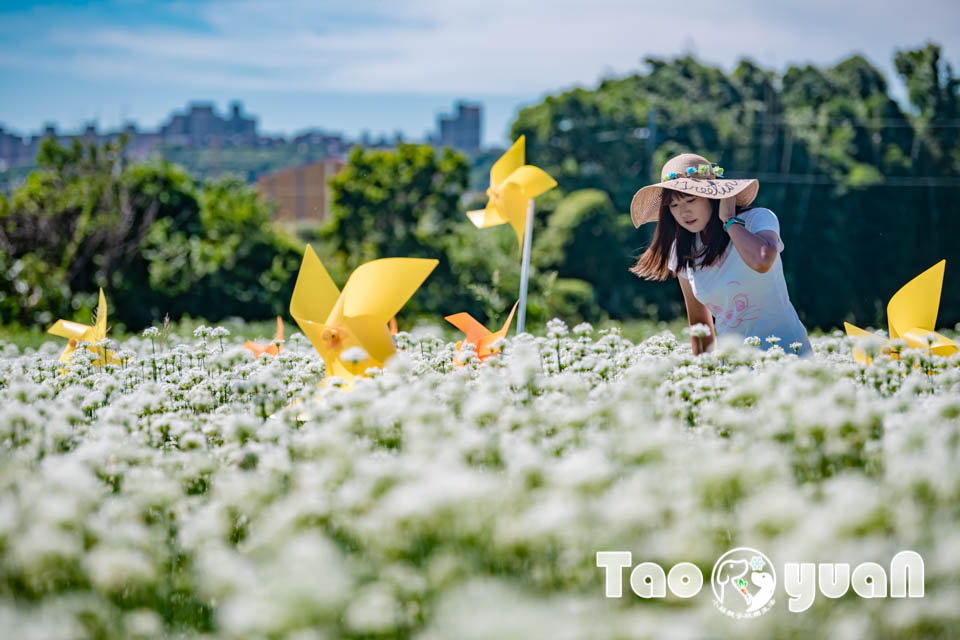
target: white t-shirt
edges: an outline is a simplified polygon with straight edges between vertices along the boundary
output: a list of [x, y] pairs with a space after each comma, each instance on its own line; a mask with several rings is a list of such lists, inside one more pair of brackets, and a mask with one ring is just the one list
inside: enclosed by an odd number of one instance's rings
[[[767, 208], [754, 208], [737, 214], [745, 223], [746, 230], [755, 233], [765, 230], [772, 230], [777, 234], [778, 254], [771, 269], [765, 273], [757, 272], [744, 263], [732, 240], [722, 256], [712, 266], [695, 268], [690, 272], [685, 268], [677, 269], [676, 243], [672, 244], [668, 267], [690, 282], [694, 296], [709, 309], [714, 318], [714, 325], [718, 336], [729, 333], [745, 337], [758, 336], [764, 349], [770, 346], [764, 339], [773, 334], [781, 339], [777, 346], [792, 354], [790, 343], [801, 342], [800, 355], [812, 355], [812, 349], [807, 334], [789, 298], [779, 254], [784, 248], [776, 215]], [[697, 233], [693, 249], [698, 250], [702, 245]]]

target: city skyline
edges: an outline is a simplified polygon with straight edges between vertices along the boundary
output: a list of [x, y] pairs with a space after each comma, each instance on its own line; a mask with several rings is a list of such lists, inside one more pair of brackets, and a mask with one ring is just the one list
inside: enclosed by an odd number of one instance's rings
[[790, 65], [831, 64], [858, 52], [885, 73], [896, 96], [904, 93], [892, 69], [893, 50], [939, 42], [948, 61], [956, 63], [960, 49], [960, 5], [942, 0], [916, 0], [907, 13], [892, 5], [863, 7], [850, 1], [809, 0], [797, 6], [742, 0], [724, 11], [677, 11], [675, 5], [631, 0], [598, 0], [587, 12], [580, 3], [533, 0], [520, 6], [501, 0], [475, 6], [415, 0], [394, 5], [358, 0], [345, 10], [297, 0], [270, 4], [225, 0], [154, 2], [114, 0], [99, 3], [29, 0], [0, 8], [0, 83], [8, 97], [0, 109], [0, 125], [23, 135], [53, 121], [60, 130], [78, 131], [92, 120], [101, 128], [118, 128], [130, 120], [142, 128], [157, 128], [173, 106], [201, 100], [221, 106], [236, 98], [258, 117], [263, 133], [287, 136], [315, 127], [358, 139], [365, 129], [375, 138], [401, 131], [407, 139], [424, 139], [436, 121], [458, 98], [484, 104], [483, 145], [505, 145], [510, 122], [519, 108], [575, 86], [593, 87], [604, 77], [645, 71], [645, 56], [670, 57], [686, 53], [729, 71], [744, 56], [767, 68], [781, 71]]
[[[242, 100], [230, 99], [222, 107], [213, 100], [191, 99], [182, 107], [173, 106], [168, 109], [166, 115], [154, 126], [145, 126], [133, 119], [127, 119], [114, 126], [101, 126], [98, 119], [84, 120], [75, 127], [62, 127], [57, 121], [45, 120], [32, 129], [23, 131], [9, 128], [0, 120], [0, 134], [12, 134], [29, 141], [53, 134], [65, 137], [80, 137], [86, 134], [112, 135], [117, 133], [135, 131], [142, 134], [157, 134], [177, 126], [178, 120], [197, 110], [210, 111], [215, 118], [230, 118], [244, 121], [244, 130], [251, 133], [259, 127], [260, 117], [246, 108]], [[358, 140], [383, 140], [400, 138], [425, 143], [441, 143], [444, 128], [453, 125], [464, 115], [464, 110], [477, 111], [476, 116], [483, 123], [483, 104], [457, 98], [449, 107], [436, 109], [434, 128], [425, 132], [419, 137], [410, 137], [397, 129], [388, 136], [384, 131], [375, 136], [370, 130], [360, 131], [356, 137], [344, 135], [342, 131], [320, 126], [308, 126], [299, 130], [276, 134], [260, 130], [255, 133], [264, 138], [291, 139], [321, 132], [328, 135]], [[472, 140], [467, 146], [484, 146]]]
[[[291, 136], [269, 136], [258, 130], [258, 116], [245, 111], [243, 103], [233, 99], [223, 114], [211, 102], [191, 101], [184, 110], [172, 109], [160, 127], [152, 129], [143, 128], [128, 120], [120, 127], [101, 129], [94, 123], [87, 122], [81, 130], [69, 131], [59, 130], [55, 124], [49, 122], [39, 131], [23, 134], [7, 131], [0, 123], [0, 172], [12, 167], [30, 166], [34, 161], [44, 138], [52, 138], [67, 146], [74, 140], [100, 144], [125, 136], [127, 157], [138, 160], [145, 160], [156, 152], [166, 153], [178, 149], [223, 149], [236, 148], [265, 150], [295, 147], [301, 151], [309, 149], [312, 156], [342, 160], [353, 146], [385, 148], [409, 141], [399, 131], [391, 138], [384, 136], [375, 138], [366, 133], [352, 140], [339, 133], [312, 128]], [[453, 113], [438, 115], [435, 131], [427, 134], [424, 140], [414, 140], [438, 147], [448, 146], [470, 155], [481, 152], [482, 105], [457, 100]]]
[[[267, 131], [260, 126], [261, 118], [240, 99], [232, 98], [222, 101], [203, 99], [188, 99], [182, 106], [171, 105], [155, 123], [145, 124], [134, 118], [118, 118], [105, 125], [99, 117], [77, 119], [72, 126], [64, 126], [61, 122], [51, 119], [39, 119], [35, 126], [23, 129], [10, 126], [0, 118], [0, 133], [16, 135], [27, 141], [41, 138], [55, 130], [57, 136], [77, 137], [94, 130], [99, 134], [114, 134], [133, 128], [142, 133], [150, 133], [162, 130], [181, 112], [187, 112], [196, 107], [211, 108], [218, 115], [228, 116], [237, 104], [242, 105], [245, 113], [253, 116], [259, 129], [258, 134], [266, 138], [290, 139], [317, 132], [359, 141], [395, 140], [398, 136], [404, 140], [426, 143], [441, 140], [443, 123], [456, 119], [459, 105], [480, 105], [481, 132], [486, 118], [485, 105], [481, 102], [456, 98], [451, 99], [447, 105], [434, 108], [430, 113], [431, 125], [418, 135], [408, 133], [399, 129], [375, 131], [372, 127], [366, 127], [351, 134], [342, 130], [317, 123], [309, 124], [297, 129], [286, 131]], [[480, 147], [497, 146], [480, 139]]]

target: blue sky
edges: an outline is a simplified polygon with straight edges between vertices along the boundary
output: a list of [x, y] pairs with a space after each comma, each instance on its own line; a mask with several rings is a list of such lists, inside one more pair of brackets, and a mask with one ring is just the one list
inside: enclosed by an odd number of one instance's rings
[[484, 141], [502, 145], [517, 108], [574, 85], [593, 87], [601, 77], [643, 69], [642, 58], [692, 52], [703, 60], [730, 69], [741, 56], [780, 70], [791, 64], [836, 62], [852, 53], [862, 53], [887, 74], [897, 92], [891, 62], [894, 49], [938, 42], [956, 68], [960, 59], [960, 1], [860, 2], [813, 0], [790, 4], [770, 1], [640, 0], [490, 0], [470, 3], [457, 0], [244, 1], [226, 0], [161, 1], [45, 2], [0, 0], [0, 125], [22, 134], [38, 131], [45, 122], [54, 122], [63, 130], [77, 130], [90, 120], [110, 129], [129, 119], [151, 129], [192, 100], [212, 101], [225, 113], [229, 100], [240, 99], [265, 133], [290, 134], [312, 126], [357, 137], [362, 130], [389, 135], [398, 130], [417, 140], [434, 127], [437, 114], [452, 110], [456, 98], [485, 104]]

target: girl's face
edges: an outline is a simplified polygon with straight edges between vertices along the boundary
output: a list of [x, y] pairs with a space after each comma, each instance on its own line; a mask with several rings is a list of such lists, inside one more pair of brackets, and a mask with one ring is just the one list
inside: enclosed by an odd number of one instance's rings
[[679, 225], [693, 233], [697, 233], [705, 229], [713, 212], [709, 199], [703, 197], [676, 192], [671, 194], [669, 210]]

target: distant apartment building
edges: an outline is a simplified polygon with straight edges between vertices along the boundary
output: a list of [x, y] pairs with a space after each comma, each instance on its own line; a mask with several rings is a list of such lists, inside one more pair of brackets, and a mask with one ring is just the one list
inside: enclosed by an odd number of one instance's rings
[[216, 113], [211, 103], [191, 103], [186, 113], [175, 113], [160, 129], [160, 136], [166, 144], [180, 144], [185, 146], [202, 147], [218, 144], [241, 145], [256, 145], [258, 141], [255, 118], [243, 116], [241, 103], [235, 101], [230, 104], [230, 114], [228, 118], [223, 118]]
[[478, 104], [470, 104], [461, 101], [456, 103], [456, 115], [442, 115], [437, 119], [438, 129], [436, 136], [431, 138], [431, 142], [438, 146], [448, 146], [469, 153], [474, 153], [479, 150], [481, 141], [482, 106]]
[[297, 135], [290, 141], [295, 145], [301, 145], [311, 148], [319, 148], [326, 152], [330, 157], [340, 157], [344, 156], [351, 146], [340, 134], [332, 134], [317, 130], [308, 130]]
[[32, 157], [29, 150], [29, 146], [23, 138], [7, 131], [0, 125], [0, 170], [6, 170], [7, 167], [26, 163], [30, 161]]
[[260, 176], [257, 180], [257, 186], [261, 193], [275, 201], [277, 206], [275, 221], [286, 223], [321, 222], [329, 216], [331, 198], [327, 181], [344, 166], [341, 160], [329, 159], [303, 166], [274, 171]]
[[0, 125], [0, 171], [4, 171], [10, 167], [21, 165], [28, 165], [34, 161], [43, 139], [48, 138], [55, 139], [60, 145], [69, 146], [74, 139], [101, 144], [105, 141], [115, 139], [120, 133], [101, 134], [96, 131], [96, 126], [89, 122], [79, 134], [65, 134], [58, 132], [55, 125], [46, 123], [42, 133], [31, 136], [19, 136], [7, 131]]

